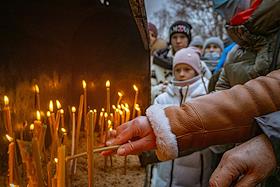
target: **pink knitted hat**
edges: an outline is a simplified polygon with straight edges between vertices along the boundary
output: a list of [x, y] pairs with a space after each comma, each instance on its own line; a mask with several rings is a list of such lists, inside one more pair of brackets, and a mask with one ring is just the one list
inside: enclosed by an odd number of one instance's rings
[[191, 66], [198, 74], [201, 74], [202, 66], [201, 68], [200, 57], [200, 53], [198, 49], [194, 47], [187, 47], [189, 48], [185, 48], [181, 49], [178, 51], [176, 53], [173, 60], [173, 72], [175, 67], [178, 64], [187, 64]]

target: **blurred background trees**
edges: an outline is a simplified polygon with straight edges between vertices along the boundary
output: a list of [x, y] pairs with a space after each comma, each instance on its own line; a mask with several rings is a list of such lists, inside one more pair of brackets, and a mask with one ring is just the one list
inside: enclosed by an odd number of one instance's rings
[[214, 10], [212, 1], [204, 0], [145, 0], [145, 4], [147, 13], [148, 21], [154, 23], [158, 28], [159, 34], [162, 38], [167, 39], [168, 37], [168, 29], [170, 25], [174, 22], [178, 20], [184, 20], [190, 23], [193, 27], [192, 32], [193, 36], [200, 35], [204, 38], [211, 36], [218, 36], [225, 39], [224, 21], [221, 16], [217, 14]]

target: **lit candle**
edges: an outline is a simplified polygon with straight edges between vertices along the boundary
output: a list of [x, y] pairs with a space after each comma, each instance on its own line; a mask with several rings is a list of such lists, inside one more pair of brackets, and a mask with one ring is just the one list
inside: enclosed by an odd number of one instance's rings
[[111, 107], [110, 102], [110, 82], [108, 79], [106, 82], [107, 99], [107, 103], [106, 112], [109, 113], [110, 113], [110, 105]]
[[121, 100], [123, 96], [124, 95], [120, 92], [118, 92], [119, 100], [118, 98], [117, 105], [119, 105]]
[[51, 123], [49, 124], [53, 126], [52, 127], [51, 129], [54, 131], [52, 132], [54, 135], [55, 129], [55, 118], [54, 109], [54, 105], [52, 100], [50, 100], [49, 105], [50, 117]]
[[[83, 112], [84, 97], [83, 93], [80, 97], [79, 107], [78, 110], [77, 125], [77, 130], [75, 136], [76, 134], [75, 146], [76, 148], [79, 144], [79, 139], [80, 129], [82, 120]], [[75, 158], [74, 165], [74, 175], [76, 172], [77, 158], [76, 160]]]
[[133, 87], [135, 91], [135, 96], [134, 100], [133, 109], [132, 118], [135, 118], [135, 107], [137, 103], [138, 95], [139, 91], [136, 85], [133, 85]]
[[8, 156], [9, 154], [8, 161], [8, 169], [9, 171], [8, 170], [9, 176], [9, 184], [14, 184], [14, 164], [15, 158], [14, 160], [15, 154], [15, 144], [13, 138], [7, 134], [6, 133], [6, 137], [10, 143], [9, 142], [8, 151]]
[[103, 111], [101, 111], [99, 117], [99, 122], [98, 123], [100, 131], [100, 138], [102, 138], [103, 130], [103, 120], [104, 122], [103, 115], [104, 117]]
[[[77, 127], [76, 136], [76, 142], [75, 140], [76, 146], [79, 144], [79, 138], [80, 130], [82, 119], [83, 111], [84, 97], [82, 94], [80, 97], [80, 101], [78, 111]], [[86, 118], [85, 119], [86, 121]]]
[[124, 118], [125, 116], [122, 110], [119, 110], [120, 118], [120, 124], [123, 124], [124, 122]]
[[[75, 115], [76, 109], [73, 105], [71, 109], [72, 115], [71, 114], [72, 128], [72, 139], [71, 143], [72, 141], [71, 150], [71, 155], [72, 157], [75, 153], [75, 136], [76, 126]], [[70, 165], [70, 170], [72, 174], [73, 171], [73, 160], [71, 160]]]
[[95, 109], [93, 110], [94, 114], [94, 120], [93, 133], [95, 130], [97, 118], [97, 110]]
[[108, 118], [107, 120], [108, 116], [108, 114], [109, 113], [105, 112], [104, 117], [104, 122], [106, 122], [102, 124], [102, 130], [101, 128], [102, 133], [101, 142], [104, 143], [105, 143], [106, 139], [107, 127]]
[[61, 121], [61, 127], [64, 128], [65, 128], [64, 114], [64, 110], [62, 109], [60, 109]]
[[66, 142], [67, 136], [67, 130], [64, 128], [62, 128], [60, 129], [61, 133], [61, 142], [60, 140], [61, 144], [64, 144], [65, 145], [67, 141]]
[[9, 104], [9, 99], [5, 94], [4, 99], [4, 106], [3, 110], [5, 118], [5, 124], [6, 130], [9, 136], [13, 137], [13, 130], [11, 122], [11, 116]]
[[93, 125], [94, 121], [93, 117], [94, 115], [92, 110], [91, 109], [87, 115], [88, 123], [88, 128], [89, 126], [87, 133], [87, 145], [88, 163], [88, 186], [91, 187], [93, 186], [93, 140]]
[[34, 133], [35, 137], [39, 139], [42, 128], [41, 125], [42, 127], [41, 122], [41, 116], [40, 111], [36, 111], [36, 119], [34, 121]]
[[34, 124], [30, 124], [29, 130], [30, 128], [31, 137], [33, 137]]
[[82, 81], [82, 82], [84, 93], [84, 106], [83, 104], [84, 108], [84, 129], [86, 130], [87, 129], [86, 125], [87, 123], [86, 122], [87, 108], [87, 85], [85, 80]]
[[55, 126], [55, 131], [58, 131], [59, 127], [61, 114], [60, 109], [61, 109], [61, 105], [59, 101], [60, 100], [56, 100], [57, 111], [56, 115]]
[[137, 104], [136, 103], [135, 109], [137, 112], [137, 116], [141, 116], [141, 110], [139, 105]]
[[125, 122], [128, 122], [130, 119], [130, 112], [129, 108], [125, 108], [125, 114], [126, 112], [125, 117]]
[[34, 87], [35, 95], [35, 110], [40, 110], [40, 99], [39, 92], [39, 88], [37, 84], [36, 83]]

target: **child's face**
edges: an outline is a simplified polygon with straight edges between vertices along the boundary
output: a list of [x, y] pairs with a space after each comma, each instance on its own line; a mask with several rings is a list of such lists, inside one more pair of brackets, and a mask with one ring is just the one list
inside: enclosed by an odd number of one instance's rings
[[177, 64], [174, 68], [174, 74], [175, 78], [177, 81], [181, 81], [188, 80], [196, 76], [197, 74], [195, 70], [189, 65], [185, 64]]

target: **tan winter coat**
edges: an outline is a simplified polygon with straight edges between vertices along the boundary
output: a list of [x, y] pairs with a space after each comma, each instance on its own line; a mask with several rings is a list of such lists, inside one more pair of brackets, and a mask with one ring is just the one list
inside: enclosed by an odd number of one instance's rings
[[260, 116], [266, 114], [276, 111], [280, 109], [280, 70], [276, 70], [267, 75], [249, 81], [243, 85], [237, 85], [228, 90], [221, 91], [192, 100], [181, 107], [170, 107], [164, 108], [159, 105], [154, 105], [148, 108], [146, 112], [147, 116], [150, 121], [157, 138], [157, 155], [160, 160], [164, 160], [173, 159], [186, 152], [195, 149], [204, 148], [211, 145], [242, 142], [247, 140], [253, 136], [256, 129], [256, 125], [254, 125], [254, 117]]

